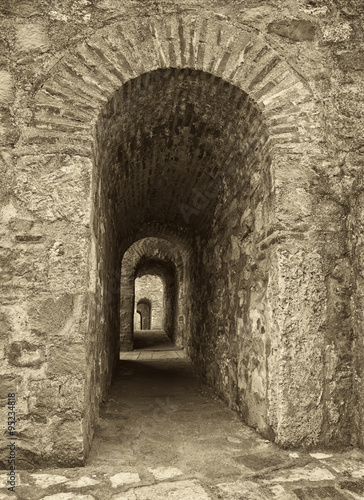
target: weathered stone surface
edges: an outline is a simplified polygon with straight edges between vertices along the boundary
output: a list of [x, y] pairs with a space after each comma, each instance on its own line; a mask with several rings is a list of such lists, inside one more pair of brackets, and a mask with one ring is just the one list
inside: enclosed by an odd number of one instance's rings
[[50, 347], [47, 358], [47, 372], [49, 376], [55, 375], [58, 376], [73, 374], [74, 375], [82, 376], [86, 369], [85, 349], [82, 344], [75, 344], [68, 346], [64, 346]]
[[84, 463], [83, 435], [82, 422], [79, 416], [72, 418], [72, 421], [65, 421], [60, 423], [55, 429], [53, 435], [53, 441], [54, 445], [53, 449], [58, 462], [59, 463], [65, 463], [69, 466], [79, 466]]
[[49, 43], [47, 31], [46, 27], [41, 24], [29, 23], [23, 23], [18, 25], [16, 33], [17, 41], [17, 47], [19, 51], [25, 52], [29, 52], [37, 50], [43, 52], [49, 48]]
[[94, 500], [94, 497], [91, 495], [86, 495], [78, 493], [56, 493], [58, 494], [44, 496], [42, 500]]
[[[148, 329], [161, 330], [163, 329], [164, 316], [163, 305], [163, 283], [158, 276], [145, 275], [135, 280], [135, 299], [134, 299], [136, 310], [134, 314], [134, 328], [138, 330]], [[150, 306], [149, 311], [147, 310], [143, 311], [143, 306], [141, 305], [139, 315], [138, 312], [138, 305], [142, 299], [146, 299], [150, 301]], [[150, 319], [143, 322], [143, 317]]]
[[67, 487], [70, 488], [82, 488], [92, 486], [94, 486], [100, 483], [100, 481], [91, 478], [87, 476], [82, 476], [82, 477], [75, 481], [70, 481], [66, 483]]
[[3, 400], [7, 400], [8, 398], [8, 394], [11, 393], [17, 392], [22, 381], [22, 377], [21, 376], [17, 376], [5, 375], [7, 376], [2, 376], [0, 380], [0, 399]]
[[134, 473], [122, 472], [124, 473], [119, 473], [112, 476], [110, 478], [111, 483], [113, 488], [124, 485], [128, 484], [132, 484], [140, 482], [140, 478], [138, 474]]
[[[364, 57], [362, 52], [354, 51], [344, 51], [337, 54], [336, 56], [339, 60], [342, 67], [345, 71], [355, 70], [360, 71], [364, 69]], [[345, 103], [350, 106], [350, 101]]]
[[61, 484], [67, 481], [67, 477], [59, 475], [54, 475], [44, 474], [38, 473], [40, 474], [31, 474], [31, 476], [35, 481], [36, 486], [40, 488], [44, 488], [44, 489], [57, 484]]
[[173, 477], [176, 477], [183, 474], [183, 472], [177, 468], [173, 467], [159, 467], [157, 468], [148, 468], [149, 472], [151, 472], [155, 478], [155, 479], [159, 481], [163, 480], [170, 479]]
[[[129, 247], [137, 248], [145, 272], [155, 269], [154, 256], [138, 242], [145, 238], [158, 238], [163, 257], [170, 257], [168, 302], [169, 336], [186, 347], [201, 375], [243, 419], [269, 438], [287, 446], [363, 444], [363, 255], [362, 139], [363, 121], [362, 3], [342, 0], [302, 1], [222, 2], [136, 3], [131, 1], [2, 2], [0, 9], [0, 158], [2, 217], [0, 259], [1, 302], [6, 308], [0, 347], [4, 358], [1, 369], [5, 382], [21, 373], [22, 383], [18, 385], [23, 415], [35, 427], [33, 444], [27, 428], [28, 452], [37, 454], [42, 425], [49, 455], [56, 454], [49, 441], [56, 427], [75, 417], [69, 408], [72, 395], [82, 402], [75, 410], [85, 445], [58, 444], [78, 459], [90, 445], [100, 403], [110, 383], [116, 363], [120, 318], [126, 321], [125, 334], [130, 334], [133, 279], [120, 315], [120, 270], [122, 258]], [[30, 395], [34, 375], [50, 388], [44, 408], [39, 403], [39, 387]], [[54, 382], [62, 386], [60, 398], [56, 397]], [[169, 254], [160, 239], [175, 247]]]
[[291, 469], [287, 471], [282, 471], [281, 475], [275, 477], [270, 481], [280, 483], [293, 482], [302, 480], [317, 481], [323, 481], [332, 480], [336, 477], [326, 468], [318, 467], [306, 466], [305, 468], [301, 468]]
[[25, 367], [38, 368], [44, 363], [45, 359], [45, 351], [43, 347], [37, 345], [31, 344], [28, 341], [12, 342], [7, 349], [7, 357], [8, 363], [14, 366], [21, 367]]
[[156, 485], [132, 489], [125, 493], [113, 496], [113, 500], [156, 500], [162, 498], [172, 498], [176, 500], [184, 500], [187, 498], [198, 500], [209, 500], [211, 498], [197, 481], [187, 481], [167, 482]]
[[11, 116], [10, 110], [5, 108], [6, 109], [0, 109], [0, 146], [11, 146], [15, 144], [19, 138], [19, 132], [15, 126], [14, 122]]
[[269, 490], [254, 483], [249, 481], [243, 482], [239, 481], [232, 483], [218, 484], [214, 489], [217, 495], [227, 500], [238, 500], [243, 497], [249, 498], [249, 500], [267, 500], [272, 498]]
[[14, 101], [15, 96], [14, 91], [13, 79], [11, 74], [7, 71], [1, 70], [0, 73], [0, 104], [1, 106], [5, 105], [10, 104]]
[[309, 21], [293, 19], [291, 20], [284, 20], [271, 23], [268, 26], [268, 32], [280, 35], [280, 36], [288, 38], [293, 41], [297, 42], [308, 41], [312, 41], [315, 36], [315, 26]]
[[51, 334], [56, 333], [62, 330], [66, 324], [73, 311], [74, 303], [74, 297], [70, 294], [65, 294], [57, 298], [48, 298], [38, 303], [35, 308], [29, 311], [30, 318], [32, 318], [34, 327], [43, 332], [48, 336]]

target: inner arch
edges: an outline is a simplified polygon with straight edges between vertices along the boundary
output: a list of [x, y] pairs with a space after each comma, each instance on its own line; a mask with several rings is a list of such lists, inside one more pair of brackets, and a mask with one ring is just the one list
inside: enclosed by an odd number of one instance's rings
[[[125, 84], [105, 107], [96, 127], [95, 158], [95, 195], [94, 226], [96, 253], [99, 264], [100, 293], [106, 294], [111, 275], [118, 269], [129, 248], [144, 234], [149, 237], [162, 238], [176, 245], [182, 253], [187, 246], [178, 293], [185, 294], [184, 308], [177, 315], [178, 328], [183, 332], [183, 343], [201, 375], [232, 408], [239, 410], [246, 421], [268, 435], [266, 353], [267, 331], [266, 291], [268, 280], [269, 252], [258, 252], [257, 245], [271, 230], [273, 210], [270, 148], [265, 124], [260, 111], [244, 91], [210, 74], [190, 69], [161, 69], [143, 75]], [[100, 333], [108, 347], [105, 353], [94, 353], [102, 362], [101, 384], [107, 384], [117, 360], [119, 321], [119, 297], [113, 296], [111, 306], [99, 312]], [[121, 315], [124, 307], [123, 290], [128, 289], [128, 302], [133, 298], [133, 273], [124, 275], [121, 269]]]
[[[218, 195], [223, 191], [224, 183], [234, 184], [238, 177], [244, 175], [244, 166], [254, 152], [263, 146], [268, 138], [258, 110], [244, 92], [219, 78], [201, 71], [185, 69], [161, 69], [140, 76], [124, 85], [108, 104], [98, 125], [97, 132], [98, 141], [97, 158], [99, 177], [98, 184], [104, 181], [103, 193], [110, 201], [117, 200], [113, 207], [113, 212], [122, 223], [118, 224], [120, 241], [136, 233], [137, 228], [151, 222], [186, 228], [203, 235], [209, 230]], [[260, 168], [258, 161], [256, 167]]]

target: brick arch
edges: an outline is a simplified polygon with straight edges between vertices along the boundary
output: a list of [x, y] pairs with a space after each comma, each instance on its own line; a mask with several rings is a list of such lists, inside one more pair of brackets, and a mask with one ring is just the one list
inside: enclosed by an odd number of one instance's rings
[[141, 330], [150, 330], [151, 328], [151, 322], [152, 304], [151, 302], [148, 298], [144, 297], [140, 299], [139, 299], [136, 305], [136, 312], [139, 313], [141, 321]]
[[[179, 15], [171, 14], [159, 19], [119, 21], [100, 29], [85, 41], [66, 53], [56, 65], [38, 82], [33, 102], [34, 110], [34, 120], [22, 142], [31, 148], [47, 139], [49, 150], [55, 149], [91, 155], [93, 139], [92, 129], [98, 120], [102, 124], [104, 107], [118, 89], [134, 78], [161, 68], [188, 68], [202, 71], [219, 77], [246, 92], [263, 112], [271, 136], [275, 143], [299, 142], [314, 123], [307, 114], [313, 97], [309, 87], [296, 72], [268, 44], [256, 30], [242, 26], [236, 26], [230, 20], [220, 19], [213, 15], [197, 18], [187, 14]], [[73, 133], [73, 140], [69, 140], [69, 132]]]
[[165, 328], [167, 335], [179, 346], [186, 344], [184, 321], [176, 321], [179, 317], [184, 318], [187, 309], [188, 284], [186, 280], [188, 261], [188, 254], [166, 239], [158, 237], [147, 237], [137, 241], [128, 248], [123, 257], [121, 271], [120, 334], [120, 345], [122, 350], [131, 350], [133, 343], [133, 320], [134, 286], [135, 277], [143, 274], [155, 274], [162, 278], [165, 285], [165, 315], [166, 321]]

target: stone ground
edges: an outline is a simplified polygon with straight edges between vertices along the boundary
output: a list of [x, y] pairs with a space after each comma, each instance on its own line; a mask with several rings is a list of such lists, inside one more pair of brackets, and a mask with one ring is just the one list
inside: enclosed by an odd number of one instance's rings
[[0, 473], [0, 500], [14, 499], [27, 500], [165, 500], [269, 500], [334, 500], [364, 499], [364, 453], [354, 449], [338, 452], [285, 451], [272, 444], [241, 423], [240, 418], [209, 391], [195, 376], [183, 351], [175, 349], [163, 332], [138, 332], [135, 337], [135, 351], [121, 354], [120, 369], [111, 388], [109, 397], [101, 409], [101, 420], [87, 464], [84, 468], [22, 471], [18, 474], [15, 493], [8, 493], [6, 485], [6, 470]]

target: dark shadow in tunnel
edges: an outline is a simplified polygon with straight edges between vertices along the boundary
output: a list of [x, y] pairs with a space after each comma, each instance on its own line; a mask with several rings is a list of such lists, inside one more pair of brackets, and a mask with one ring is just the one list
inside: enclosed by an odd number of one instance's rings
[[133, 350], [148, 350], [155, 351], [176, 350], [176, 346], [171, 340], [163, 331], [147, 330], [138, 330], [134, 332]]

